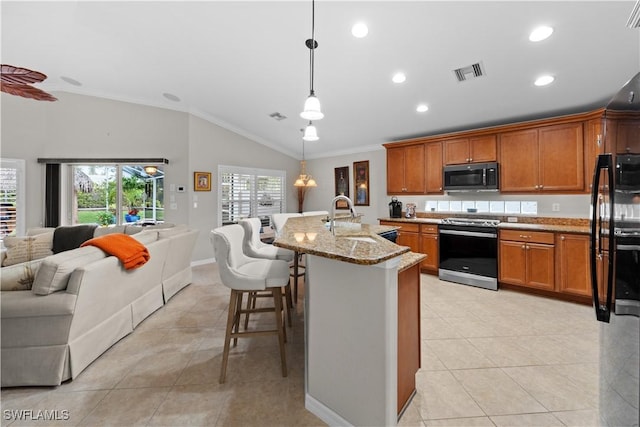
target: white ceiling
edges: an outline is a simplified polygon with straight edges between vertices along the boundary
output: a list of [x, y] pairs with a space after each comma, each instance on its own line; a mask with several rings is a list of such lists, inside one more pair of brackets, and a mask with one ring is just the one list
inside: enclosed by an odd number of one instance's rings
[[[326, 118], [315, 123], [321, 140], [304, 144], [307, 159], [363, 151], [396, 139], [587, 110], [604, 106], [607, 100], [640, 69], [640, 30], [625, 27], [635, 1], [496, 1], [316, 1], [315, 88]], [[48, 91], [63, 91], [104, 97], [190, 112], [295, 157], [301, 158], [301, 129], [307, 123], [298, 116], [309, 90], [309, 51], [303, 43], [311, 34], [311, 1], [181, 1], [106, 2], [80, 1], [12, 2], [2, 0], [2, 63], [41, 71], [49, 76], [39, 87]], [[487, 74], [482, 78], [459, 83], [452, 70], [481, 61]], [[527, 41], [530, 30], [542, 23], [556, 28], [550, 39], [536, 44]], [[369, 37], [354, 39], [349, 29], [359, 19], [369, 24]], [[542, 73], [552, 73], [557, 79], [547, 87], [534, 87], [533, 80]], [[390, 82], [396, 70], [405, 71], [408, 80], [400, 85]], [[418, 114], [414, 109], [420, 101], [429, 104], [429, 112]], [[63, 75], [83, 83], [78, 88], [60, 79]], [[274, 111], [288, 117], [280, 122], [268, 116]], [[163, 93], [175, 94], [181, 100], [175, 103], [163, 97]]]

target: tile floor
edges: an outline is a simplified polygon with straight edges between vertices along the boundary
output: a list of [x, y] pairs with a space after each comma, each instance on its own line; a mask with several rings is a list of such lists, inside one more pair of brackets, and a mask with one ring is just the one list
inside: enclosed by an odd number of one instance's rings
[[[295, 313], [293, 327], [288, 329], [287, 358], [290, 376], [281, 378], [276, 338], [272, 337], [245, 338], [231, 351], [226, 384], [220, 385], [218, 381], [229, 291], [221, 285], [215, 264], [194, 267], [194, 283], [183, 290], [91, 365], [77, 378], [58, 387], [1, 389], [2, 425], [159, 426], [321, 426], [325, 424], [304, 408], [303, 318], [300, 303]], [[405, 426], [597, 426], [598, 372], [598, 327], [589, 307], [507, 291], [494, 292], [440, 281], [432, 276], [422, 275], [422, 368], [417, 375], [417, 394], [399, 424]], [[20, 421], [10, 419], [11, 410], [49, 410], [68, 411], [68, 419], [54, 422], [38, 420]], [[252, 322], [265, 321], [267, 314], [260, 314]]]

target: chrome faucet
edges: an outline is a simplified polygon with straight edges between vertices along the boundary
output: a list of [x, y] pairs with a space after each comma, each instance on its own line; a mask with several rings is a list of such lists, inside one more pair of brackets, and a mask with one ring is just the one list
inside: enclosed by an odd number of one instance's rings
[[331, 203], [330, 229], [330, 230], [335, 237], [335, 208], [337, 200], [345, 200], [348, 204], [350, 212], [352, 218], [356, 218], [357, 216], [353, 203], [351, 199], [343, 195], [339, 195], [334, 197]]

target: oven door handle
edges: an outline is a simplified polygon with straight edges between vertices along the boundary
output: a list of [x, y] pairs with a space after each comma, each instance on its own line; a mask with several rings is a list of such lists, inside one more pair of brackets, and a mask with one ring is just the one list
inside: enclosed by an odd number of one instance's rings
[[640, 251], [640, 245], [631, 245], [621, 244], [617, 244], [616, 246], [617, 250], [622, 251]]
[[439, 230], [440, 235], [441, 234], [447, 234], [474, 237], [497, 238], [497, 233], [492, 233], [464, 231], [458, 230], [454, 230], [443, 229]]

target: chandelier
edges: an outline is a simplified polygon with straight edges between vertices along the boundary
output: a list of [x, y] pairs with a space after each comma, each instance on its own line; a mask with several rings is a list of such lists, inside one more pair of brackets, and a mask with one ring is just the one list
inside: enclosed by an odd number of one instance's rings
[[299, 187], [299, 189], [304, 189], [313, 187], [317, 187], [317, 183], [311, 175], [306, 173], [306, 163], [304, 155], [304, 140], [303, 138], [302, 149], [301, 172], [294, 184], [295, 187]]
[[303, 137], [304, 140], [309, 141], [313, 141], [318, 140], [317, 131], [315, 127], [312, 123], [313, 120], [321, 120], [324, 116], [321, 110], [320, 102], [315, 95], [314, 86], [314, 59], [315, 49], [319, 46], [315, 38], [315, 0], [312, 0], [312, 25], [311, 38], [306, 40], [305, 44], [310, 51], [310, 93], [305, 102], [303, 110], [300, 114], [301, 117], [309, 121]]

